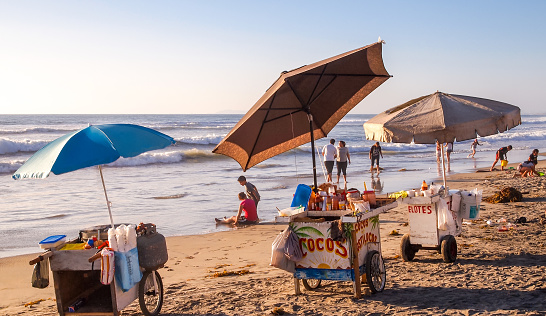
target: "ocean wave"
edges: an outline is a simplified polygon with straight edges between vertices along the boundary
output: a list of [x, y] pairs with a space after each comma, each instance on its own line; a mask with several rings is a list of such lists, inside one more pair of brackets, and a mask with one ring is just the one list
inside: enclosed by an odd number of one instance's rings
[[31, 128], [13, 129], [0, 129], [0, 135], [19, 134], [32, 134], [37, 133], [50, 134], [64, 134], [75, 131], [76, 129], [63, 128], [47, 127], [29, 127]]
[[546, 123], [546, 116], [522, 116], [522, 125], [527, 124], [542, 124]]
[[11, 154], [19, 152], [34, 152], [40, 149], [46, 145], [50, 141], [40, 140], [36, 141], [26, 140], [16, 141], [4, 139], [0, 139], [0, 155]]
[[0, 162], [0, 174], [13, 173], [19, 169], [24, 162], [25, 161], [17, 161], [15, 162]]
[[108, 164], [108, 166], [115, 167], [130, 167], [157, 164], [168, 164], [179, 163], [183, 161], [193, 160], [216, 159], [224, 159], [225, 156], [214, 154], [211, 152], [194, 148], [188, 150], [180, 151], [158, 152], [154, 152], [144, 153], [138, 156], [130, 158], [121, 158], [112, 163]]
[[206, 135], [202, 135], [187, 137], [178, 138], [177, 137], [175, 146], [185, 145], [190, 144], [190, 145], [194, 144], [205, 145], [215, 145], [219, 143], [225, 136], [225, 134], [220, 135], [214, 134], [208, 134]]

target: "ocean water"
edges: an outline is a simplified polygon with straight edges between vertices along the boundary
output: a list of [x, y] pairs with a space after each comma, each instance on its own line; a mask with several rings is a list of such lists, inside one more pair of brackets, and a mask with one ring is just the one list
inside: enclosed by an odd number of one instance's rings
[[[45, 179], [12, 180], [11, 176], [31, 155], [49, 142], [65, 134], [92, 124], [119, 123], [137, 124], [152, 128], [171, 136], [177, 141], [175, 145], [128, 159], [121, 158], [103, 169], [108, 196], [112, 204], [113, 219], [117, 223], [153, 222], [164, 236], [200, 234], [230, 229], [224, 226], [216, 226], [214, 218], [235, 215], [238, 205], [237, 193], [243, 190], [236, 180], [242, 174], [259, 189], [262, 198], [258, 210], [261, 221], [272, 221], [278, 210], [289, 206], [295, 189], [298, 183], [312, 184], [312, 151], [309, 144], [269, 159], [243, 173], [239, 165], [229, 157], [213, 154], [212, 150], [243, 115], [0, 115], [0, 257], [39, 252], [38, 242], [50, 235], [65, 234], [70, 238], [77, 237], [79, 230], [87, 227], [110, 223], [98, 168], [92, 167], [61, 175], [51, 175]], [[373, 141], [366, 141], [362, 125], [374, 115], [349, 114], [324, 138], [316, 141], [317, 148], [321, 148], [332, 138], [345, 141], [350, 152], [352, 164], [348, 166], [348, 188], [364, 189], [364, 183], [382, 193], [420, 187], [422, 181], [439, 181], [442, 171], [435, 158], [435, 149], [433, 145], [381, 143], [384, 157], [380, 163], [384, 170], [378, 175], [370, 173], [368, 153]], [[449, 169], [449, 173], [470, 172], [477, 168], [490, 166], [499, 147], [511, 144], [515, 148], [507, 154], [510, 162], [525, 161], [533, 148], [543, 151], [541, 146], [546, 138], [546, 116], [523, 116], [521, 125], [507, 132], [479, 139], [481, 144], [474, 159], [468, 157], [471, 141], [456, 142]], [[319, 183], [324, 182], [324, 175], [317, 155]]]

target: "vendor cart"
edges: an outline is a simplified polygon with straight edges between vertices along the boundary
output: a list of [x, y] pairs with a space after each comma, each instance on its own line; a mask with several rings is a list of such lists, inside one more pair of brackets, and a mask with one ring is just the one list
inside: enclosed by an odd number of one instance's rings
[[[416, 253], [421, 249], [438, 251], [442, 256], [444, 262], [455, 262], [457, 255], [457, 245], [455, 237], [460, 235], [462, 228], [462, 218], [460, 210], [460, 195], [453, 195], [436, 194], [427, 197], [423, 196], [418, 196], [402, 198], [397, 200], [399, 204], [407, 208], [408, 213], [410, 233], [403, 236], [401, 241], [400, 248], [401, 255], [404, 261], [412, 261]], [[446, 221], [442, 223], [442, 216], [445, 216]], [[452, 202], [456, 202], [455, 208]], [[451, 215], [451, 219], [446, 217]]]
[[[29, 262], [31, 265], [43, 260], [49, 260], [50, 266], [52, 272], [57, 306], [59, 315], [119, 315], [121, 310], [138, 298], [140, 307], [145, 316], [159, 315], [163, 301], [163, 286], [161, 277], [157, 271], [163, 264], [153, 267], [148, 266], [144, 268], [141, 264], [142, 279], [128, 290], [124, 291], [120, 285], [119, 279], [115, 276], [109, 285], [101, 284], [101, 267], [100, 260], [100, 253], [95, 249], [83, 249], [69, 246], [82, 244], [79, 238], [53, 248], [48, 249], [44, 254]], [[146, 261], [148, 256], [154, 255], [142, 250], [140, 244], [149, 245], [150, 236], [154, 241], [157, 246], [157, 239], [165, 238], [160, 234], [155, 234], [155, 225], [153, 234], [138, 236], [139, 259]], [[155, 254], [162, 261], [166, 261], [166, 254]]]
[[369, 287], [372, 293], [383, 291], [386, 280], [386, 273], [381, 251], [379, 223], [379, 214], [397, 206], [396, 202], [388, 204], [354, 216], [353, 210], [323, 211], [306, 211], [290, 216], [276, 216], [276, 222], [289, 224], [298, 237], [303, 256], [302, 260], [295, 262], [296, 268], [294, 274], [295, 293], [300, 295], [300, 278], [308, 291], [320, 286], [321, 280], [346, 281], [353, 281], [354, 297], [361, 298], [361, 282], [365, 282]]

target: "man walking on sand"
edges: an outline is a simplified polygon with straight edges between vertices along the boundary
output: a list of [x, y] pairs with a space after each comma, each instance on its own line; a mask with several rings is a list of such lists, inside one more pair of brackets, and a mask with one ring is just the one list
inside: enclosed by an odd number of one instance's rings
[[237, 180], [240, 184], [240, 185], [245, 187], [245, 193], [248, 198], [253, 200], [255, 204], [255, 205], [257, 209], [258, 203], [260, 200], [260, 195], [257, 189], [254, 185], [249, 182], [246, 181], [246, 177], [242, 176], [240, 176]]
[[[506, 147], [501, 147], [496, 153], [496, 157], [494, 162], [490, 169], [490, 171], [493, 171], [496, 164], [499, 160], [507, 160], [507, 152], [511, 150], [513, 146], [509, 145]], [[505, 169], [501, 161], [501, 171], [503, 171]]]
[[324, 155], [324, 163], [327, 170], [327, 182], [331, 183], [332, 181], [332, 174], [335, 160], [337, 156], [337, 149], [334, 144], [335, 144], [335, 139], [330, 139], [330, 143], [324, 146], [322, 152], [323, 157]]

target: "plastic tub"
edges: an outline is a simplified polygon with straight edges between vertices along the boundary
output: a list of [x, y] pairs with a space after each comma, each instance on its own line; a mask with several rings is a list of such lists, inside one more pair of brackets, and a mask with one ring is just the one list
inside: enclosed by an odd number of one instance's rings
[[52, 235], [54, 236], [50, 236], [39, 242], [39, 245], [41, 249], [47, 249], [54, 248], [66, 242], [66, 235]]

